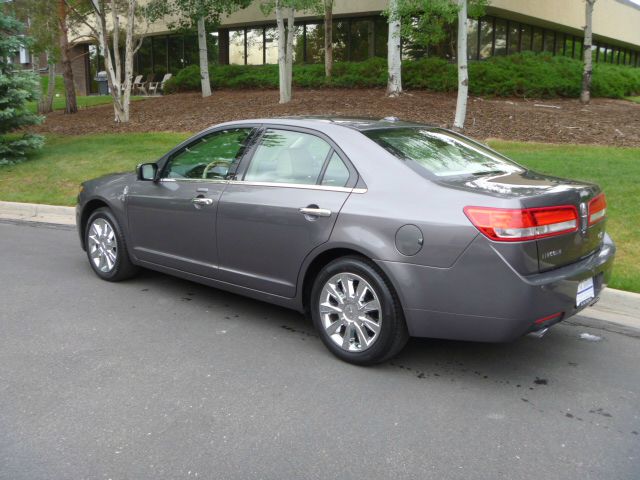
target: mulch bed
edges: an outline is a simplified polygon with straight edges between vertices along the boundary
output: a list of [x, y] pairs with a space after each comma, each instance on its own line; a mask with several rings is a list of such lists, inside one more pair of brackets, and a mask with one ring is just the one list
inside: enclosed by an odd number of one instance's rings
[[[166, 131], [194, 132], [224, 121], [290, 115], [330, 115], [375, 117], [396, 116], [400, 118], [443, 126], [450, 126], [453, 120], [456, 100], [455, 94], [445, 94], [422, 91], [410, 91], [396, 99], [387, 98], [382, 89], [333, 89], [315, 90], [295, 89], [293, 101], [284, 105], [278, 104], [278, 92], [274, 90], [216, 90], [211, 98], [204, 99], [197, 93], [170, 95], [132, 103], [131, 121], [127, 124], [114, 125], [112, 107], [108, 105], [85, 109], [74, 115], [65, 115], [61, 112], [55, 112], [47, 116], [46, 122], [36, 129], [41, 132], [68, 135], [103, 133]], [[510, 140], [555, 143], [571, 143], [640, 147], [640, 105], [621, 100], [594, 99], [589, 106], [584, 106], [574, 99], [507, 99], [470, 97], [465, 133], [478, 139], [497, 138]]]

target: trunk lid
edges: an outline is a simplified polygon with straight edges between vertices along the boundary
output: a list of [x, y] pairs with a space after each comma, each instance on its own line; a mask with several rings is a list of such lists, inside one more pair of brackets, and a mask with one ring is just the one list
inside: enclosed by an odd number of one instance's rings
[[597, 185], [539, 174], [528, 170], [514, 172], [489, 174], [476, 177], [438, 179], [440, 183], [456, 188], [508, 199], [518, 199], [522, 208], [535, 208], [571, 205], [576, 208], [578, 216], [577, 231], [533, 240], [536, 244], [538, 255], [538, 271], [542, 272], [573, 263], [589, 256], [599, 249], [603, 241], [606, 219], [589, 226], [589, 202], [602, 192]]

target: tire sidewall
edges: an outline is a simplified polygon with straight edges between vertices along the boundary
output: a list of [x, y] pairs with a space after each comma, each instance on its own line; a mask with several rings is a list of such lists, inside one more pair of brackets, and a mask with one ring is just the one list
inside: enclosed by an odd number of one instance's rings
[[[123, 267], [124, 256], [127, 255], [123, 235], [118, 222], [109, 209], [105, 208], [100, 208], [91, 214], [87, 222], [84, 234], [86, 251], [89, 262], [92, 269], [99, 277], [105, 280], [111, 281], [117, 279]], [[89, 242], [89, 234], [92, 223], [98, 219], [102, 219], [108, 222], [114, 231], [117, 249], [117, 255], [114, 267], [110, 272], [101, 272], [95, 265], [90, 255]]]
[[[350, 363], [361, 365], [371, 365], [385, 360], [389, 352], [393, 348], [394, 340], [398, 328], [403, 328], [404, 320], [401, 311], [387, 282], [379, 272], [370, 264], [356, 257], [344, 257], [333, 261], [323, 268], [315, 279], [310, 298], [310, 310], [313, 323], [326, 347], [336, 356]], [[381, 306], [382, 318], [381, 330], [375, 343], [368, 349], [362, 352], [347, 352], [334, 343], [326, 333], [320, 315], [318, 307], [322, 290], [325, 284], [330, 278], [339, 273], [352, 273], [362, 277], [370, 284], [375, 291]]]

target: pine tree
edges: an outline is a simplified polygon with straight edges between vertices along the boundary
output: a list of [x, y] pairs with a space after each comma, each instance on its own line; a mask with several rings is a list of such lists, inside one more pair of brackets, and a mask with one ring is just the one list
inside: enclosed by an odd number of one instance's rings
[[10, 60], [18, 53], [21, 47], [28, 47], [28, 40], [20, 35], [24, 30], [24, 26], [13, 17], [7, 15], [0, 9], [0, 165], [17, 163], [25, 159], [26, 152], [42, 147], [43, 141], [42, 136], [25, 133], [10, 134], [17, 129], [41, 123], [42, 118], [29, 110], [27, 102], [37, 100], [37, 87], [39, 80], [33, 72], [16, 69]]

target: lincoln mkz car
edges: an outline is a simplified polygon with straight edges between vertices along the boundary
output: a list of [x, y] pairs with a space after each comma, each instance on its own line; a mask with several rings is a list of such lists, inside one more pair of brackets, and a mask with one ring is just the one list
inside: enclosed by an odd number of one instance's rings
[[221, 124], [195, 135], [153, 163], [139, 165], [136, 172], [108, 176], [85, 182], [78, 199], [77, 222], [83, 248], [95, 273], [104, 280], [119, 281], [131, 277], [141, 266], [309, 314], [326, 347], [342, 360], [363, 365], [384, 361], [398, 354], [410, 336], [489, 342], [509, 341], [530, 332], [541, 331], [593, 304], [609, 279], [616, 248], [606, 232], [606, 199], [599, 186], [540, 174], [519, 165], [478, 142], [445, 129], [388, 118], [382, 120], [310, 117], [237, 121]]

